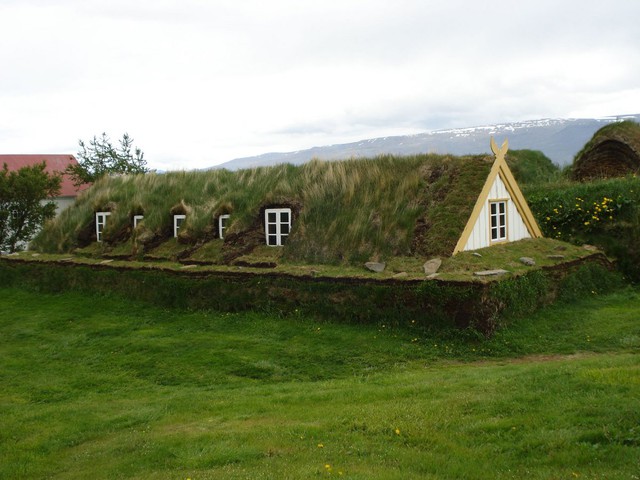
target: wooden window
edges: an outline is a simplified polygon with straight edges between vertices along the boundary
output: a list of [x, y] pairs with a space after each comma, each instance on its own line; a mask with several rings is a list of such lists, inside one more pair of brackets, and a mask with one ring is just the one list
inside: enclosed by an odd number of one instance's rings
[[97, 242], [102, 242], [103, 232], [106, 225], [107, 218], [112, 212], [96, 212], [96, 236]]
[[135, 229], [140, 222], [144, 219], [144, 216], [142, 215], [134, 215], [133, 218], [133, 228]]
[[265, 209], [265, 226], [266, 244], [269, 246], [281, 246], [285, 244], [291, 228], [291, 208], [273, 208], [271, 209]]
[[490, 204], [490, 234], [491, 242], [507, 241], [507, 224], [506, 201], [492, 201]]
[[179, 231], [186, 218], [186, 215], [174, 215], [174, 237], [177, 238], [178, 236]]
[[219, 216], [218, 221], [218, 228], [219, 238], [222, 239], [224, 238], [224, 233], [226, 230], [229, 222], [230, 216], [230, 214], [224, 214]]

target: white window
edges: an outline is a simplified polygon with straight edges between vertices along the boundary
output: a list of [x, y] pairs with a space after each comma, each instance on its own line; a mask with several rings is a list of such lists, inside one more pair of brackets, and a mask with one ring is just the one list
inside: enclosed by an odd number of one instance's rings
[[96, 236], [97, 242], [102, 242], [102, 238], [104, 229], [106, 224], [107, 218], [112, 212], [96, 212]]
[[218, 228], [219, 238], [222, 239], [224, 238], [224, 233], [226, 230], [229, 222], [230, 216], [229, 214], [224, 214], [219, 216], [218, 221]]
[[142, 215], [134, 215], [133, 218], [133, 228], [135, 229], [140, 222], [144, 219], [144, 216]]
[[490, 220], [491, 242], [507, 241], [507, 226], [506, 205], [506, 201], [495, 201], [490, 203]]
[[180, 229], [186, 218], [186, 215], [174, 215], [174, 237], [178, 238], [178, 234]]
[[265, 209], [265, 226], [266, 242], [268, 246], [281, 246], [285, 244], [291, 228], [291, 208], [274, 208], [272, 209]]

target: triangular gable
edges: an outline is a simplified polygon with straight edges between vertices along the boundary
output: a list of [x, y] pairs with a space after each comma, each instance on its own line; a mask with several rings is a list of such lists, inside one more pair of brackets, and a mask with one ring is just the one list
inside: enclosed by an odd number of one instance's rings
[[[485, 247], [491, 244], [489, 236], [489, 216], [488, 209], [490, 200], [507, 200], [509, 212], [512, 218], [510, 228], [511, 232], [507, 241], [513, 241], [525, 238], [540, 238], [542, 234], [532, 213], [505, 160], [505, 155], [508, 148], [508, 140], [504, 142], [501, 148], [497, 147], [492, 136], [491, 146], [496, 158], [463, 232], [455, 247], [453, 254], [466, 250], [471, 250]], [[496, 192], [504, 192], [497, 195]]]

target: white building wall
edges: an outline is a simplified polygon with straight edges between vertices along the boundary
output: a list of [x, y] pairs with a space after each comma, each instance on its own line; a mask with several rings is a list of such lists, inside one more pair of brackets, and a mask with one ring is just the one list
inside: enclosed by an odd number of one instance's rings
[[75, 197], [58, 197], [53, 199], [56, 204], [56, 216], [57, 216], [64, 210], [75, 203]]
[[531, 237], [524, 222], [503, 181], [498, 174], [496, 178], [483, 207], [464, 248], [463, 251], [480, 249], [490, 246], [490, 233], [489, 202], [496, 200], [507, 200], [507, 242], [515, 241]]

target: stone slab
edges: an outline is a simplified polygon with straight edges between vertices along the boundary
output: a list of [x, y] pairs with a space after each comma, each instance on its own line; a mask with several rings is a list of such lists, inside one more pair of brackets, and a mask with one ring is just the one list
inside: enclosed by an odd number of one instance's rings
[[386, 263], [382, 262], [365, 262], [365, 267], [371, 271], [378, 273], [383, 272], [386, 267]]
[[510, 273], [509, 272], [503, 269], [496, 269], [492, 270], [487, 270], [475, 272], [474, 273], [475, 276], [498, 276], [506, 274]]

